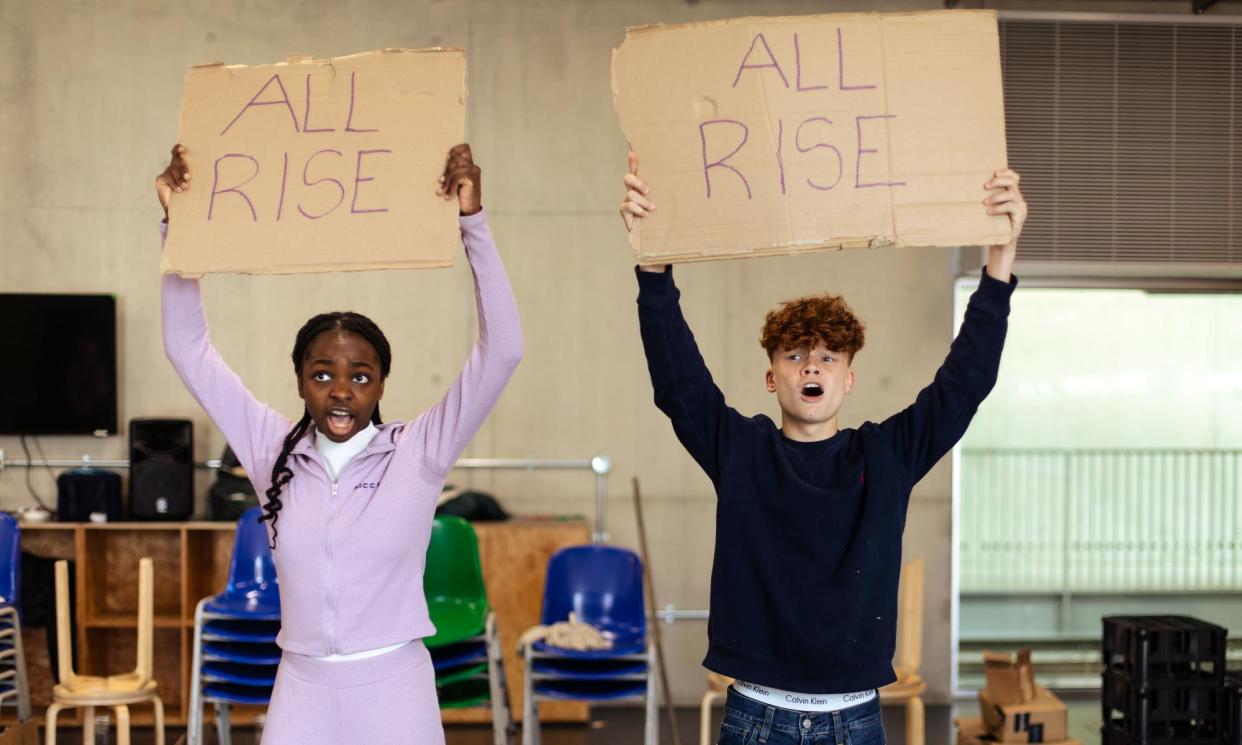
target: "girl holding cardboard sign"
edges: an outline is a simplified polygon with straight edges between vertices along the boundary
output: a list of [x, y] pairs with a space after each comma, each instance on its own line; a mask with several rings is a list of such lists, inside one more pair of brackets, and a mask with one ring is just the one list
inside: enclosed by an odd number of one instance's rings
[[[378, 407], [391, 366], [391, 350], [381, 330], [366, 317], [350, 312], [323, 313], [309, 320], [297, 334], [292, 357], [298, 391], [306, 408], [296, 424], [254, 398], [211, 345], [197, 281], [170, 275], [163, 277], [163, 316], [166, 353], [180, 377], [225, 436], [260, 492], [281, 585], [282, 620], [277, 642], [283, 651], [263, 738], [264, 745], [308, 745], [350, 743], [431, 745], [444, 742], [431, 660], [421, 640], [435, 633], [423, 593], [423, 564], [437, 498], [446, 475], [494, 406], [522, 355], [522, 339], [515, 301], [481, 207], [480, 172], [466, 144], [450, 151], [437, 194], [459, 202], [461, 233], [475, 281], [480, 334], [464, 369], [439, 403], [411, 421], [382, 424]], [[156, 178], [156, 189], [166, 214], [171, 195], [191, 188], [182, 147], [176, 146], [169, 166]]]

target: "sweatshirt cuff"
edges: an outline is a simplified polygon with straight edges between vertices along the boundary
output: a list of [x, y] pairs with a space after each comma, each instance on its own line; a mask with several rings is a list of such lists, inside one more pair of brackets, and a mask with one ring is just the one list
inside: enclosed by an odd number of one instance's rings
[[981, 271], [981, 280], [979, 286], [979, 291], [983, 294], [995, 297], [1008, 299], [1011, 296], [1018, 285], [1018, 277], [1011, 273], [1010, 281], [1006, 282], [997, 279], [988, 274], [985, 266]]
[[459, 221], [460, 227], [465, 230], [486, 224], [486, 213], [484, 208], [479, 211], [471, 215], [459, 215]]
[[662, 273], [642, 271], [639, 267], [635, 267], [635, 272], [639, 287], [638, 304], [643, 307], [657, 308], [676, 303], [679, 298], [679, 292], [673, 281], [673, 268], [670, 264]]

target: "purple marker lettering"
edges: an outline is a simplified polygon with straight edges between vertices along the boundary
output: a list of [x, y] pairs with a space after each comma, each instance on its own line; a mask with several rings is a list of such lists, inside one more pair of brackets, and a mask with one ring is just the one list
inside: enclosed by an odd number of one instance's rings
[[283, 155], [283, 165], [280, 196], [276, 216], [276, 221], [280, 221], [283, 213], [283, 205], [285, 200], [287, 176], [288, 172], [288, 154], [286, 151]]
[[[225, 134], [241, 116], [253, 106], [263, 106], [284, 104], [290, 114], [295, 132], [299, 131], [298, 123], [286, 90], [279, 75], [275, 74], [265, 83], [255, 95], [224, 129], [220, 134]], [[256, 101], [271, 84], [272, 80], [276, 82], [280, 89], [282, 96], [280, 100], [264, 101]]]
[[782, 195], [786, 194], [785, 171], [782, 152], [783, 146], [783, 119], [778, 118], [778, 131], [776, 157], [778, 163], [780, 186]]
[[862, 121], [866, 120], [887, 119], [895, 118], [895, 115], [858, 115], [856, 119], [857, 140], [858, 144], [856, 166], [856, 188], [867, 188], [879, 186], [904, 186], [907, 182], [901, 181], [861, 183], [861, 160], [864, 153], [878, 153], [877, 149], [865, 149], [862, 144]]
[[[788, 88], [788, 81], [770, 48], [763, 33], [758, 33], [754, 38], [739, 68], [732, 87], [736, 87], [743, 71], [747, 69], [752, 69], [775, 68], [786, 88]], [[749, 57], [754, 51], [757, 42], [762, 42], [764, 48], [769, 58], [770, 62], [763, 64], [748, 64]]]
[[342, 152], [332, 149], [322, 149], [312, 154], [308, 159], [304, 167], [303, 178], [305, 186], [313, 186], [320, 183], [326, 182], [330, 182], [336, 185], [340, 193], [337, 201], [333, 206], [323, 213], [317, 215], [313, 215], [305, 211], [299, 203], [298, 207], [298, 211], [305, 217], [312, 219], [318, 219], [323, 217], [335, 210], [343, 202], [346, 192], [342, 183], [336, 179], [330, 178], [319, 179], [313, 182], [308, 180], [308, 171], [312, 161], [320, 154], [325, 153], [332, 153], [340, 156]]
[[385, 149], [374, 149], [372, 150], [360, 150], [357, 154], [356, 169], [354, 185], [354, 194], [351, 203], [351, 213], [355, 214], [368, 213], [387, 212], [388, 208], [358, 209], [356, 205], [359, 188], [359, 184], [375, 180], [374, 177], [360, 177], [361, 164], [363, 156], [368, 154], [391, 153], [391, 150]]
[[815, 90], [827, 89], [828, 85], [823, 85], [802, 87], [801, 63], [800, 48], [799, 43], [798, 34], [794, 32], [793, 37], [795, 53], [796, 71], [796, 88], [798, 92], [803, 92]]
[[829, 143], [818, 142], [808, 147], [803, 147], [800, 139], [803, 128], [812, 122], [821, 122], [827, 125], [831, 125], [833, 121], [822, 117], [813, 117], [801, 122], [795, 134], [795, 143], [799, 153], [806, 153], [818, 148], [830, 149], [836, 156], [838, 160], [838, 175], [831, 185], [824, 186], [815, 182], [810, 178], [806, 179], [807, 184], [815, 189], [825, 191], [830, 190], [838, 184], [843, 176], [843, 159], [839, 149]]
[[311, 108], [311, 88], [310, 83], [311, 75], [307, 73], [305, 81], [306, 100], [302, 128], [302, 133], [323, 132], [334, 132], [335, 128], [310, 128], [309, 123], [309, 116]]
[[837, 33], [838, 44], [839, 82], [839, 89], [843, 91], [846, 90], [863, 90], [876, 88], [875, 84], [867, 84], [848, 86], [845, 83], [845, 64], [843, 46], [843, 36], [842, 29], [838, 26]]
[[[723, 167], [732, 171], [741, 178], [746, 189], [748, 199], [751, 199], [751, 192], [748, 182], [742, 173], [732, 166], [726, 164], [725, 162], [739, 151], [747, 143], [749, 129], [741, 122], [729, 119], [718, 119], [704, 122], [699, 125], [702, 147], [704, 173], [705, 177], [707, 198], [711, 199], [711, 192], [710, 169], [716, 167]], [[713, 124], [733, 124], [742, 128], [742, 139], [730, 153], [719, 160], [709, 163], [707, 154], [706, 133], [707, 126]]]
[[[254, 157], [244, 154], [231, 153], [223, 155], [216, 159], [214, 166], [213, 186], [210, 197], [207, 220], [211, 220], [213, 216], [215, 196], [221, 194], [232, 192], [237, 194], [243, 198], [251, 211], [253, 221], [257, 221], [257, 214], [253, 204], [249, 198], [240, 188], [250, 182], [258, 175], [260, 168], [258, 161]], [[224, 189], [218, 189], [219, 180], [220, 162], [231, 158], [241, 158], [249, 160], [254, 165], [254, 173], [250, 177], [238, 184]]]
[[347, 125], [344, 131], [351, 132], [375, 132], [380, 131], [377, 129], [357, 129], [352, 127], [352, 119], [354, 111], [356, 83], [356, 72], [351, 72], [351, 85], [349, 110], [347, 118]]

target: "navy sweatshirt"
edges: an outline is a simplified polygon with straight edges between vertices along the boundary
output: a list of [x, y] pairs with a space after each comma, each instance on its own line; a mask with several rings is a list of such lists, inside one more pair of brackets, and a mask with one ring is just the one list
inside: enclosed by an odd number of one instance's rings
[[[995, 383], [1006, 331], [1010, 297], [1017, 282], [1003, 283], [985, 274], [970, 301], [961, 330], [934, 379], [908, 408], [878, 424], [869, 422], [809, 446], [786, 439], [775, 422], [763, 415], [748, 417], [729, 407], [707, 368], [681, 311], [671, 268], [663, 273], [638, 272], [640, 328], [657, 406], [670, 418], [677, 437], [713, 482], [717, 494], [716, 543], [711, 582], [708, 652], [703, 664], [707, 669], [756, 684], [808, 693], [845, 693], [881, 687], [895, 680], [893, 669], [902, 536], [911, 489], [961, 437], [978, 407]], [[803, 479], [812, 464], [814, 483]]]

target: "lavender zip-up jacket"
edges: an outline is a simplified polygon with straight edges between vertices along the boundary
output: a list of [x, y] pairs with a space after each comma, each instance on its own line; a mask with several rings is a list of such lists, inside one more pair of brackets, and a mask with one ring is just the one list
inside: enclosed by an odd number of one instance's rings
[[[294, 446], [287, 463], [295, 475], [282, 489], [275, 560], [281, 587], [282, 627], [276, 641], [285, 651], [312, 656], [353, 653], [434, 635], [423, 591], [423, 570], [436, 502], [446, 475], [491, 411], [522, 356], [522, 337], [515, 300], [485, 218], [482, 212], [460, 219], [461, 231], [475, 283], [480, 335], [462, 371], [439, 403], [413, 420], [384, 424], [366, 450], [348, 463], [333, 483], [309, 433]], [[163, 279], [163, 331], [166, 353], [182, 381], [228, 440], [264, 502], [275, 460], [293, 423], [255, 398], [211, 345], [198, 282], [167, 274]]]

